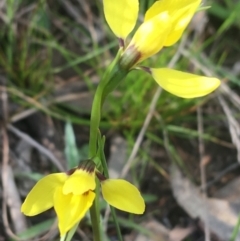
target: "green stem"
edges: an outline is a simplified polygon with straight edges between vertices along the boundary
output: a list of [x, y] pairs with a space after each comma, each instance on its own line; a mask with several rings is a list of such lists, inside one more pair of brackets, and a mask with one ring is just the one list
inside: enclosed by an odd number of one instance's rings
[[[107, 168], [107, 163], [104, 152], [105, 137], [103, 137], [101, 141], [101, 146], [102, 144], [101, 148], [100, 157], [102, 163], [103, 171], [104, 174], [106, 178], [109, 178], [108, 167]], [[123, 241], [123, 240], [120, 228], [117, 217], [115, 210], [115, 208], [110, 205], [111, 213], [113, 217], [113, 222], [114, 220], [115, 226], [117, 231], [118, 241]]]
[[[112, 70], [116, 64], [120, 56], [121, 51], [119, 51], [115, 59], [112, 63], [108, 68], [105, 73], [97, 88], [96, 92], [94, 96], [92, 108], [91, 113], [90, 129], [89, 150], [89, 158], [90, 158], [94, 157], [97, 153], [97, 147], [98, 129], [100, 124], [101, 116], [101, 111], [103, 103], [103, 94], [104, 88], [107, 84], [111, 76], [112, 72]], [[97, 185], [96, 188], [96, 196], [93, 204], [91, 208], [90, 209], [90, 214], [92, 223], [92, 227], [93, 231], [94, 241], [101, 241], [101, 232], [99, 224], [100, 224], [100, 219], [99, 217], [100, 213], [98, 205], [99, 203], [99, 185]]]
[[97, 144], [96, 146], [97, 140], [97, 135], [101, 117], [101, 110], [102, 106], [101, 105], [103, 89], [99, 85], [97, 89], [94, 97], [93, 104], [91, 112], [90, 131], [89, 151], [89, 158], [90, 158], [94, 157], [97, 151]]
[[117, 63], [121, 55], [121, 49], [120, 49], [114, 60], [107, 69], [104, 75], [97, 88], [96, 92], [94, 96], [91, 113], [90, 128], [89, 150], [89, 158], [91, 158], [96, 155], [97, 149], [97, 143], [98, 129], [100, 124], [101, 116], [101, 111], [104, 100], [106, 96], [104, 96], [104, 90], [108, 82], [114, 73], [113, 74], [113, 70]]
[[[109, 66], [106, 71], [97, 88], [93, 101], [91, 113], [90, 127], [89, 150], [89, 158], [94, 158], [97, 154], [98, 131], [100, 123], [102, 106], [107, 95], [116, 88], [116, 87], [124, 77], [126, 77], [128, 70], [123, 70], [119, 65], [119, 59], [123, 50], [120, 48], [113, 62]], [[90, 214], [91, 218], [94, 241], [101, 241], [102, 239], [101, 231], [100, 226], [100, 221], [99, 198], [99, 192], [100, 190], [98, 181], [96, 180], [97, 185], [95, 190], [96, 196], [92, 206], [90, 209]], [[71, 239], [74, 233], [73, 228], [68, 232], [67, 241]], [[117, 223], [117, 229], [119, 236], [119, 240], [122, 241], [120, 229]], [[115, 212], [113, 210], [113, 215], [116, 224], [117, 222]], [[96, 165], [100, 164], [105, 165], [103, 161], [103, 163], [95, 163]], [[62, 240], [66, 240], [66, 237], [62, 237], [61, 241]]]
[[[104, 101], [107, 96], [120, 82], [127, 74], [129, 72], [126, 70], [122, 70], [119, 65], [119, 59], [122, 53], [122, 49], [120, 49], [113, 62], [109, 66], [106, 71], [98, 86], [94, 97], [93, 102], [91, 113], [90, 129], [89, 150], [89, 158], [92, 158], [96, 156], [98, 147], [97, 143], [98, 141], [98, 134], [101, 117], [101, 112]], [[99, 208], [99, 185], [97, 185], [95, 190], [96, 194], [95, 200], [90, 210], [94, 239], [94, 241], [102, 241], [101, 234], [101, 230], [99, 226], [100, 222], [100, 218], [99, 217], [100, 213]], [[118, 230], [120, 234], [120, 230], [118, 226]], [[96, 163], [97, 165], [101, 163]]]
[[93, 240], [96, 241], [101, 241], [102, 239], [101, 230], [99, 224], [100, 224], [99, 211], [99, 183], [96, 179], [96, 196], [92, 206], [90, 209], [90, 213], [92, 226], [93, 232]]
[[90, 209], [91, 222], [93, 231], [93, 240], [96, 241], [101, 241], [100, 227], [99, 224], [99, 218], [96, 211], [94, 210], [97, 210], [96, 205], [96, 199], [95, 199], [91, 208]]
[[114, 220], [115, 226], [117, 231], [118, 241], [123, 241], [123, 240], [120, 228], [117, 217], [115, 210], [115, 208], [110, 205], [111, 213], [113, 217], [113, 222]]

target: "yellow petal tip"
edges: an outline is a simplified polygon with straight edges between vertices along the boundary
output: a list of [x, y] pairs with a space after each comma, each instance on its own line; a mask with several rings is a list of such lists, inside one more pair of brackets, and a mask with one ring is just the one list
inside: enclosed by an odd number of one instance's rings
[[211, 77], [201, 76], [191, 74], [175, 70], [165, 68], [161, 68], [159, 69], [151, 69], [152, 76], [161, 87], [172, 94], [173, 94], [179, 97], [186, 98], [190, 98], [201, 97], [211, 93], [219, 87], [221, 83], [219, 79]]
[[143, 199], [139, 191], [135, 186], [128, 182], [124, 180], [118, 179], [107, 179], [101, 183], [102, 185], [102, 191], [104, 199], [111, 205], [123, 211], [124, 211], [136, 214], [143, 214], [145, 210], [145, 204]]

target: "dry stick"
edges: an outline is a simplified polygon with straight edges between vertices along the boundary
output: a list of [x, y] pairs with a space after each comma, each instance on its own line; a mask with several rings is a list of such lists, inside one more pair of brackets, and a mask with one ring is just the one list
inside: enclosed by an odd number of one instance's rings
[[223, 83], [221, 85], [221, 91], [227, 95], [229, 100], [231, 101], [238, 110], [240, 110], [240, 97], [237, 95], [239, 94], [237, 94], [229, 88], [227, 84]]
[[[42, 146], [30, 137], [9, 124], [7, 127], [12, 132], [19, 137], [23, 139], [33, 146], [48, 157], [58, 168], [60, 171], [64, 171], [64, 169], [59, 161], [50, 151]], [[3, 160], [2, 177], [4, 180], [6, 179], [10, 180], [8, 176], [5, 176], [10, 173], [12, 172], [6, 169], [8, 160], [9, 153], [8, 138], [6, 130], [6, 128], [3, 132]], [[8, 235], [15, 240], [19, 241], [23, 241], [24, 240], [20, 238], [14, 234], [10, 227], [7, 216], [7, 204], [4, 198], [3, 203], [3, 221]], [[57, 224], [57, 219], [50, 228], [49, 232], [42, 236], [39, 240], [46, 240], [50, 235], [54, 235], [58, 232], [56, 230]], [[4, 92], [6, 96], [6, 92], [5, 87], [1, 88], [3, 103], [5, 103], [4, 98]], [[6, 113], [7, 107], [3, 105], [3, 113]], [[20, 221], [18, 217], [17, 219], [19, 224], [24, 223], [26, 222]], [[7, 116], [3, 119], [7, 120]], [[12, 185], [10, 189], [11, 191], [12, 189]], [[27, 229], [25, 226], [25, 230]]]
[[[198, 115], [197, 114], [198, 119], [198, 123], [199, 141], [199, 146], [200, 162], [201, 182], [203, 199], [205, 204], [206, 204], [207, 199], [206, 190], [206, 180], [205, 165], [203, 162], [207, 161], [206, 160], [204, 156], [204, 147], [203, 140], [201, 136], [203, 133], [203, 127], [202, 120], [201, 107], [198, 107], [197, 111]], [[189, 58], [194, 65], [201, 69], [203, 73], [209, 76], [213, 75], [212, 74], [208, 67], [202, 65], [196, 58], [191, 57], [189, 51], [182, 49], [182, 53], [184, 56]], [[205, 205], [205, 214], [206, 220], [204, 228], [205, 235], [205, 239], [206, 241], [210, 241], [209, 218], [208, 220], [207, 215], [207, 205]]]
[[92, 11], [89, 4], [84, 4], [84, 1], [80, 0], [78, 0], [81, 7], [85, 14], [86, 18], [86, 20], [89, 32], [91, 36], [91, 38], [94, 44], [97, 44], [95, 43], [99, 42], [98, 37], [99, 34], [98, 34], [94, 25], [94, 20], [95, 16], [93, 16]]
[[154, 113], [156, 106], [158, 100], [162, 91], [163, 90], [159, 87], [158, 87], [151, 102], [150, 107], [148, 113], [146, 117], [143, 125], [140, 132], [139, 133], [136, 141], [134, 145], [133, 149], [129, 158], [124, 166], [124, 167], [120, 175], [120, 177], [125, 177], [127, 174], [136, 156], [140, 146], [142, 142], [146, 131], [149, 125]]
[[206, 190], [212, 186], [214, 184], [220, 180], [227, 174], [231, 172], [237, 168], [239, 168], [240, 165], [239, 162], [236, 162], [229, 166], [219, 173], [218, 174], [213, 180], [209, 181], [206, 185]]
[[[229, 128], [232, 139], [232, 142], [236, 145], [238, 152], [238, 162], [240, 162], [240, 141], [236, 134], [237, 131], [239, 135], [239, 130], [240, 130], [239, 126], [236, 121], [233, 117], [231, 112], [223, 98], [222, 99], [221, 95], [218, 95], [218, 98], [221, 105], [227, 117], [229, 124]], [[196, 66], [201, 69], [203, 73], [209, 76], [213, 75], [212, 74], [210, 70], [206, 67], [201, 64], [198, 60], [192, 57], [188, 51], [184, 50], [182, 50], [182, 54], [187, 57], [191, 57], [191, 62]], [[240, 102], [240, 100], [235, 93], [233, 95], [229, 95], [230, 91], [229, 87], [223, 82], [222, 81], [220, 88], [221, 91], [229, 96], [232, 103], [239, 108], [239, 106], [235, 104], [238, 103]], [[207, 187], [205, 183], [205, 191]]]
[[[83, 93], [75, 94], [67, 94], [62, 96], [56, 97], [55, 96], [53, 100], [48, 101], [45, 103], [44, 104], [45, 107], [48, 107], [54, 104], [59, 103], [65, 103], [65, 102], [79, 99], [84, 98], [89, 95], [87, 92], [81, 92]], [[10, 122], [13, 123], [21, 120], [22, 119], [26, 118], [31, 115], [39, 111], [39, 109], [35, 108], [32, 108], [24, 110], [23, 111], [14, 115], [10, 117]], [[0, 89], [1, 91], [1, 87], [0, 85]], [[34, 105], [34, 106], [38, 107], [35, 105]], [[33, 104], [32, 102], [31, 104]]]
[[7, 93], [5, 87], [1, 91], [2, 109], [3, 117], [2, 128], [1, 128], [3, 144], [2, 157], [2, 172], [3, 198], [2, 206], [3, 210], [3, 221], [6, 232], [8, 236], [16, 240], [20, 240], [14, 233], [11, 229], [8, 221], [7, 208], [7, 204], [9, 205], [11, 218], [13, 219], [14, 223], [13, 222], [16, 232], [20, 232], [26, 229], [26, 222], [23, 216], [20, 212], [20, 203], [21, 203], [13, 177], [12, 170], [8, 164], [9, 156], [9, 141], [6, 128], [6, 123], [8, 114], [7, 97]]
[[237, 152], [237, 157], [239, 164], [240, 162], [240, 137], [239, 139], [240, 133], [240, 126], [238, 122], [234, 117], [233, 114], [228, 105], [222, 96], [219, 95], [218, 98], [220, 103], [227, 118], [229, 126], [229, 130], [233, 144], [236, 146]]
[[210, 233], [209, 224], [208, 211], [206, 203], [207, 203], [206, 183], [206, 172], [205, 167], [207, 163], [206, 162], [208, 157], [206, 156], [205, 155], [205, 151], [204, 142], [202, 136], [204, 131], [202, 113], [202, 109], [200, 105], [197, 109], [198, 130], [199, 136], [199, 145], [200, 165], [201, 183], [202, 195], [204, 204], [205, 220], [204, 229], [205, 237], [205, 241], [210, 241]]
[[32, 146], [34, 147], [40, 152], [47, 156], [58, 169], [62, 172], [66, 171], [65, 170], [63, 166], [59, 160], [46, 148], [41, 145], [28, 135], [27, 134], [22, 132], [10, 124], [9, 123], [7, 127], [9, 131], [10, 131], [16, 135], [24, 140]]

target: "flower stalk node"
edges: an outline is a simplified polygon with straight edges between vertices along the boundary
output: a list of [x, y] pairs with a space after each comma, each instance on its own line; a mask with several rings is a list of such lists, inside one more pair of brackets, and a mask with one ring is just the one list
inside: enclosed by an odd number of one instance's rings
[[127, 70], [131, 69], [141, 58], [141, 54], [134, 45], [131, 45], [124, 51], [119, 61], [119, 64], [122, 69]]
[[120, 38], [118, 38], [119, 43], [119, 47], [122, 48], [126, 47], [125, 46], [125, 44], [124, 39]]
[[136, 68], [139, 69], [140, 69], [150, 74], [152, 74], [151, 69], [151, 68], [144, 66], [140, 66]]
[[96, 175], [100, 182], [107, 180], [107, 179], [104, 175], [97, 171], [96, 170]]
[[92, 173], [95, 171], [96, 166], [94, 162], [93, 163], [92, 159], [86, 159], [88, 160], [81, 161], [79, 165], [78, 164], [78, 169], [81, 169], [87, 172]]

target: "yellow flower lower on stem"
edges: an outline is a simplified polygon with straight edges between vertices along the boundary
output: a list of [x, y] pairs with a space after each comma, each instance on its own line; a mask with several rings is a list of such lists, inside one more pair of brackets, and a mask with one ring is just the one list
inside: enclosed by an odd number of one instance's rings
[[[191, 20], [199, 5], [202, 0], [163, 0], [155, 1], [153, 5], [149, 8], [145, 15], [143, 23], [138, 28], [129, 44], [125, 47], [125, 40], [136, 22], [136, 14], [139, 8], [137, 0], [103, 0], [104, 12], [106, 19], [110, 27], [117, 37], [121, 39], [120, 43], [123, 50], [119, 63], [120, 67], [125, 70], [136, 69], [144, 70], [151, 74], [158, 84], [167, 91], [179, 97], [188, 98], [200, 97], [210, 93], [220, 86], [220, 81], [216, 78], [212, 78], [185, 73], [179, 71], [163, 68], [157, 69], [137, 66], [140, 62], [159, 52], [164, 46], [170, 46], [176, 43], [181, 37], [185, 29]], [[130, 17], [132, 12], [134, 17]]]
[[127, 181], [118, 179], [105, 179], [96, 169], [92, 161], [88, 160], [81, 163], [79, 167], [71, 170], [67, 173], [59, 173], [51, 174], [39, 180], [29, 193], [26, 198], [20, 210], [27, 216], [33, 216], [43, 212], [53, 207], [55, 209], [58, 219], [58, 226], [62, 237], [65, 234], [77, 223], [81, 220], [92, 205], [95, 197], [94, 191], [96, 187], [95, 177], [99, 177], [102, 189], [104, 199], [111, 205], [121, 210], [136, 214], [142, 214], [145, 209], [144, 201], [140, 193], [136, 187]]

